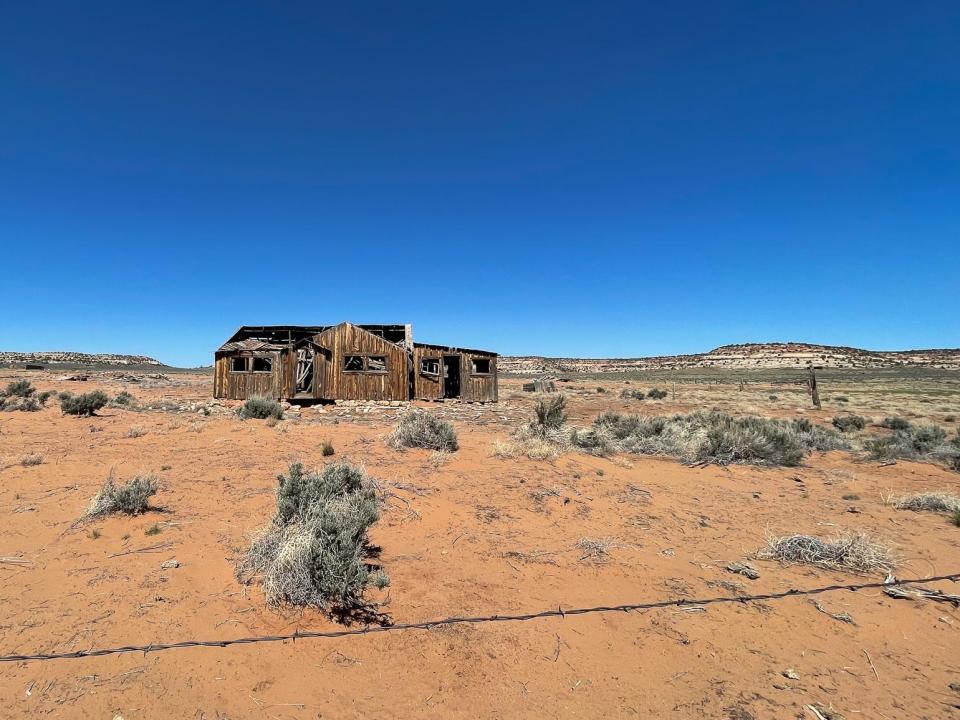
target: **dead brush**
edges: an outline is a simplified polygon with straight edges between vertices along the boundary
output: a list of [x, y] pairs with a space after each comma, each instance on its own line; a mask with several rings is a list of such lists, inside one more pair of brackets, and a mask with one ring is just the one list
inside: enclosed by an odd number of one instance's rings
[[141, 426], [135, 425], [129, 428], [125, 435], [126, 438], [139, 438], [144, 436], [148, 434], [147, 430]]
[[960, 511], [960, 496], [947, 492], [923, 492], [895, 497], [890, 499], [890, 503], [896, 510], [939, 512], [954, 513]]
[[534, 460], [553, 460], [571, 448], [571, 434], [566, 425], [567, 417], [565, 410], [567, 401], [565, 395], [547, 395], [539, 398], [535, 406], [535, 416], [534, 420], [518, 428], [513, 432], [509, 441], [495, 441], [493, 454], [498, 457], [511, 458], [523, 455]]
[[614, 538], [607, 537], [595, 538], [590, 538], [584, 537], [577, 541], [574, 547], [583, 552], [579, 560], [581, 561], [589, 559], [596, 562], [605, 562], [609, 555], [609, 550], [614, 548], [621, 547]]
[[43, 455], [38, 453], [30, 453], [23, 455], [20, 459], [20, 465], [26, 467], [36, 466], [42, 464], [44, 459]]
[[772, 537], [768, 539], [768, 546], [757, 553], [757, 559], [777, 560], [785, 564], [805, 564], [831, 570], [840, 570], [860, 574], [867, 574], [877, 572], [889, 572], [895, 568], [896, 562], [889, 548], [873, 540], [863, 533], [844, 533], [827, 540], [807, 535], [798, 534], [781, 537]]

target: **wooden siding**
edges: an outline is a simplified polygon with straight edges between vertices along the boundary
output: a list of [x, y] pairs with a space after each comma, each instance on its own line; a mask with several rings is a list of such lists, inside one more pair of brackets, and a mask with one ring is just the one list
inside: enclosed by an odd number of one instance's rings
[[[442, 374], [442, 351], [434, 348], [427, 348], [415, 346], [413, 354], [414, 386], [414, 399], [429, 400], [436, 400], [443, 397]], [[437, 358], [440, 364], [438, 376], [425, 375], [421, 374], [421, 361], [425, 358]]]
[[[323, 359], [323, 352], [318, 353], [319, 360], [315, 360], [315, 398], [320, 399], [343, 400], [409, 400], [408, 377], [408, 356], [405, 349], [350, 323], [343, 323], [315, 336], [312, 341], [319, 349], [329, 351], [329, 360]], [[382, 356], [386, 358], [386, 372], [344, 372], [344, 360], [348, 355], [371, 356]]]
[[[477, 354], [465, 352], [462, 354], [461, 371], [461, 377], [462, 399], [467, 401], [482, 402], [498, 402], [497, 357], [484, 354]], [[490, 362], [490, 374], [472, 375], [472, 363], [473, 359], [484, 359]]]
[[[281, 352], [233, 352], [231, 353], [217, 353], [215, 360], [214, 397], [229, 399], [245, 399], [253, 397], [264, 397], [278, 399], [284, 397], [284, 364], [281, 360]], [[272, 372], [235, 372], [231, 370], [233, 357], [239, 356], [250, 358], [254, 356], [272, 358]]]
[[[413, 355], [414, 383], [414, 398], [424, 400], [437, 400], [443, 398], [443, 357], [458, 356], [460, 365], [461, 399], [474, 402], [498, 402], [497, 356], [490, 354], [472, 353], [464, 350], [452, 349], [448, 350], [438, 347], [415, 346]], [[438, 358], [440, 362], [440, 376], [425, 375], [421, 373], [421, 360], [426, 358]], [[490, 373], [485, 375], [473, 375], [472, 370], [472, 362], [474, 358], [490, 360]]]

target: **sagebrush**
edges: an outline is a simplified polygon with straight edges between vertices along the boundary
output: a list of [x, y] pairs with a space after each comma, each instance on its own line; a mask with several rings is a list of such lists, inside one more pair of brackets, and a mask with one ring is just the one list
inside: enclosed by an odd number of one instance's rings
[[326, 465], [320, 472], [307, 472], [301, 463], [293, 463], [286, 474], [278, 475], [276, 511], [270, 524], [255, 537], [249, 550], [237, 565], [237, 578], [246, 583], [256, 577], [262, 578], [267, 602], [275, 606], [285, 604], [318, 607], [324, 609], [361, 607], [363, 591], [370, 582], [382, 588], [390, 583], [382, 568], [373, 566], [369, 559], [368, 529], [379, 520], [381, 503], [374, 482], [362, 469], [347, 462]]
[[841, 432], [846, 433], [863, 430], [866, 426], [866, 419], [861, 416], [855, 415], [844, 415], [842, 416], [835, 416], [832, 420], [832, 424]]
[[954, 438], [948, 439], [946, 431], [941, 427], [933, 425], [910, 425], [907, 429], [896, 430], [889, 436], [867, 439], [864, 443], [864, 448], [870, 458], [880, 460], [906, 459], [911, 460], [922, 460], [945, 463], [950, 468], [960, 471], [960, 430]]
[[240, 417], [247, 419], [261, 419], [274, 418], [278, 420], [283, 419], [283, 407], [276, 401], [268, 398], [256, 397], [246, 400], [238, 410]]
[[813, 424], [804, 419], [792, 422], [754, 417], [735, 417], [720, 413], [701, 412], [683, 415], [649, 417], [608, 412], [600, 415], [588, 430], [572, 430], [570, 437], [572, 444], [588, 453], [603, 456], [621, 452], [675, 457], [689, 463], [712, 462], [720, 464], [739, 463], [796, 466], [808, 451], [842, 449], [850, 446], [836, 432]]
[[453, 425], [449, 422], [421, 410], [417, 409], [408, 412], [401, 417], [393, 432], [389, 435], [387, 441], [389, 445], [397, 449], [410, 448], [421, 448], [438, 451], [455, 451], [459, 449], [458, 439]]
[[80, 395], [73, 395], [67, 392], [59, 394], [60, 399], [61, 409], [64, 414], [83, 416], [93, 416], [97, 411], [106, 406], [109, 400], [108, 396], [101, 390], [91, 392]]
[[123, 513], [133, 515], [144, 513], [149, 509], [149, 500], [158, 490], [157, 478], [152, 474], [141, 474], [122, 484], [117, 484], [111, 475], [107, 480], [99, 492], [91, 501], [86, 513], [87, 517], [95, 517], [112, 513]]

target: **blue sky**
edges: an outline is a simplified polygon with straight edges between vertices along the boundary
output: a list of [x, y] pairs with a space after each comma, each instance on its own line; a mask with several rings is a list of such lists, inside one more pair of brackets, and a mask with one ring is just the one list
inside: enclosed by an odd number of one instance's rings
[[0, 350], [60, 349], [145, 353], [175, 365], [208, 364], [216, 347], [240, 324], [413, 322], [416, 338], [520, 354], [623, 356], [695, 352], [732, 342], [796, 340], [884, 349], [960, 346], [960, 5], [953, 2], [668, 3], [460, 2], [356, 3], [91, 3], [6, 3], [0, 24], [0, 241], [4, 268]]

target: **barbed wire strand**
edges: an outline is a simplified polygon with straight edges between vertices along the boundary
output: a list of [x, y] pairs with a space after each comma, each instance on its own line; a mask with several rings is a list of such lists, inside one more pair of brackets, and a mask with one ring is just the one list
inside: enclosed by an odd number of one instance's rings
[[734, 596], [720, 596], [697, 599], [682, 598], [607, 606], [596, 606], [565, 609], [561, 607], [528, 614], [500, 614], [479, 616], [449, 617], [418, 622], [367, 626], [359, 628], [324, 631], [297, 630], [291, 634], [258, 636], [218, 640], [190, 640], [172, 643], [136, 645], [55, 653], [14, 654], [0, 655], [1, 663], [85, 658], [137, 652], [146, 653], [185, 648], [204, 647], [224, 648], [229, 646], [291, 641], [310, 638], [325, 638], [329, 639], [408, 630], [427, 630], [448, 625], [508, 622], [519, 622], [551, 617], [561, 617], [614, 612], [628, 612], [676, 607], [759, 602], [814, 595], [843, 590], [855, 591], [948, 580], [955, 582], [960, 578], [960, 572], [923, 578], [852, 584], [837, 584], [805, 589], [791, 589], [779, 592]]

